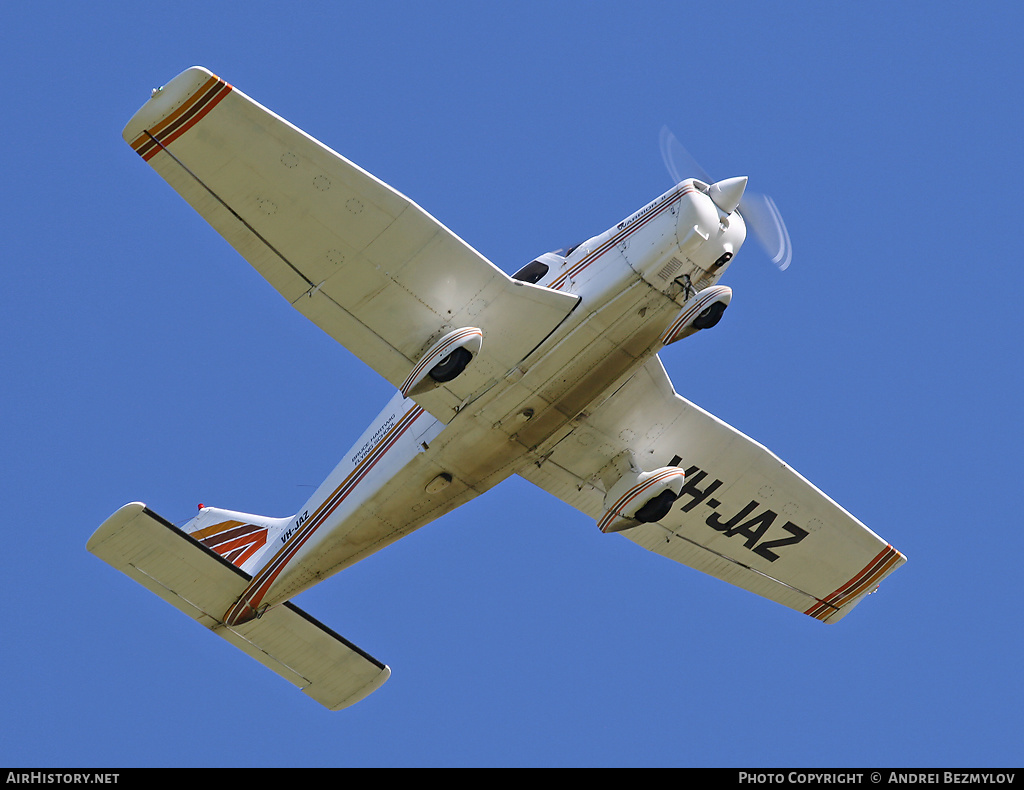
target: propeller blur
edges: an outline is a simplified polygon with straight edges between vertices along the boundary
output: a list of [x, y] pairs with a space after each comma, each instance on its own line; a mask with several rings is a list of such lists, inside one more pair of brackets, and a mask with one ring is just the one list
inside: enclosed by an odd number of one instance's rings
[[[699, 164], [668, 128], [663, 126], [659, 136], [660, 149], [664, 163], [675, 184], [692, 177], [711, 185], [709, 193], [721, 209], [730, 212], [737, 207], [746, 224], [748, 233], [756, 239], [773, 264], [783, 271], [787, 269], [792, 260], [792, 246], [787, 228], [773, 199], [767, 195], [740, 188], [741, 200], [727, 209], [715, 196], [716, 187], [724, 190], [726, 184], [738, 179], [728, 179], [716, 183]], [[741, 177], [745, 186], [746, 179]]]

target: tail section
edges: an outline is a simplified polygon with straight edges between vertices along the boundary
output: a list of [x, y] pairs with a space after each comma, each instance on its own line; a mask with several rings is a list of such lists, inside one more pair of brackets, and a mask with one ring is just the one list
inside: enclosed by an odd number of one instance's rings
[[289, 602], [268, 609], [242, 625], [228, 626], [222, 621], [223, 613], [237, 600], [252, 579], [237, 563], [257, 564], [288, 519], [272, 519], [205, 507], [187, 526], [193, 534], [187, 534], [140, 503], [131, 503], [118, 510], [98, 528], [87, 543], [88, 550], [293, 684], [322, 705], [334, 711], [354, 704], [381, 686], [391, 674], [389, 668]]
[[182, 527], [182, 531], [207, 548], [250, 575], [265, 562], [267, 550], [283, 536], [294, 517], [276, 518], [243, 513], [219, 508], [201, 506], [199, 514]]

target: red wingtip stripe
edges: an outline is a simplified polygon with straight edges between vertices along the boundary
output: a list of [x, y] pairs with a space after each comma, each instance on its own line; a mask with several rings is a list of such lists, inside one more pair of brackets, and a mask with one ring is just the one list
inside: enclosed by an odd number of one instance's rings
[[179, 107], [151, 129], [146, 130], [131, 143], [132, 148], [147, 162], [157, 153], [189, 130], [204, 117], [233, 89], [231, 85], [212, 75], [202, 86]]
[[888, 544], [869, 564], [842, 586], [810, 608], [804, 613], [820, 620], [825, 620], [843, 606], [866, 592], [892, 569], [896, 565], [903, 560], [903, 555]]

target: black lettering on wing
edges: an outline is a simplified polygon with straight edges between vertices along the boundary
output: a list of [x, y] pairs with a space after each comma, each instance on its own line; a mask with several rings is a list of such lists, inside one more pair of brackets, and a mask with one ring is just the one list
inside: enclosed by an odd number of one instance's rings
[[755, 545], [765, 534], [775, 519], [777, 514], [770, 510], [765, 510], [764, 512], [745, 522], [729, 528], [724, 533], [728, 537], [739, 534], [747, 538], [743, 545], [749, 549], [753, 549]]
[[725, 533], [730, 537], [738, 529], [742, 528], [741, 522], [754, 510], [759, 506], [758, 502], [752, 500], [738, 513], [726, 522], [722, 521], [717, 512], [713, 512], [706, 520], [706, 524], [716, 530]]
[[[775, 549], [800, 543], [810, 532], [788, 520], [782, 527], [789, 536], [768, 541], [762, 540], [776, 521], [778, 514], [768, 508], [754, 516], [754, 512], [761, 506], [758, 501], [752, 500], [731, 518], [727, 518], [716, 510], [722, 504], [719, 500], [711, 498], [711, 494], [724, 484], [722, 480], [716, 479], [703, 483], [709, 474], [696, 466], [691, 466], [685, 470], [685, 481], [679, 495], [679, 501], [687, 500], [679, 509], [685, 513], [689, 513], [702, 504], [706, 504], [712, 511], [705, 520], [706, 525], [728, 537], [739, 535], [745, 538], [743, 546], [773, 563], [780, 558]], [[670, 461], [669, 466], [677, 466], [683, 460], [676, 454]]]
[[[694, 466], [692, 466], [685, 471], [685, 481], [679, 495], [680, 500], [685, 494], [691, 497], [690, 501], [681, 507], [682, 512], [689, 512], [703, 502], [718, 488], [723, 484], [721, 480], [715, 479], [702, 489], [697, 486], [707, 477], [707, 473]], [[708, 504], [714, 503], [713, 507], [719, 504], [711, 499]]]
[[794, 545], [801, 541], [810, 533], [797, 525], [788, 521], [783, 525], [783, 529], [790, 533], [789, 537], [764, 542], [754, 548], [754, 552], [773, 562], [778, 559], [778, 555], [771, 549], [776, 549], [783, 546]]

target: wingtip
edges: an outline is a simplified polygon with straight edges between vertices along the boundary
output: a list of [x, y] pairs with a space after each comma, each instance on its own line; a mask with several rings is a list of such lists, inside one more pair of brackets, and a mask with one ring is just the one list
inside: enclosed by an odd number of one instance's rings
[[110, 535], [117, 532], [124, 526], [146, 510], [146, 505], [141, 502], [130, 502], [119, 508], [106, 519], [101, 524], [88, 539], [86, 547], [90, 553], [96, 553], [96, 548]]
[[177, 75], [164, 85], [153, 88], [147, 101], [132, 117], [122, 131], [122, 138], [132, 146], [146, 129], [153, 129], [166, 118], [170, 116], [200, 90], [203, 86], [212, 81], [217, 82], [221, 78], [203, 66], [192, 66]]

